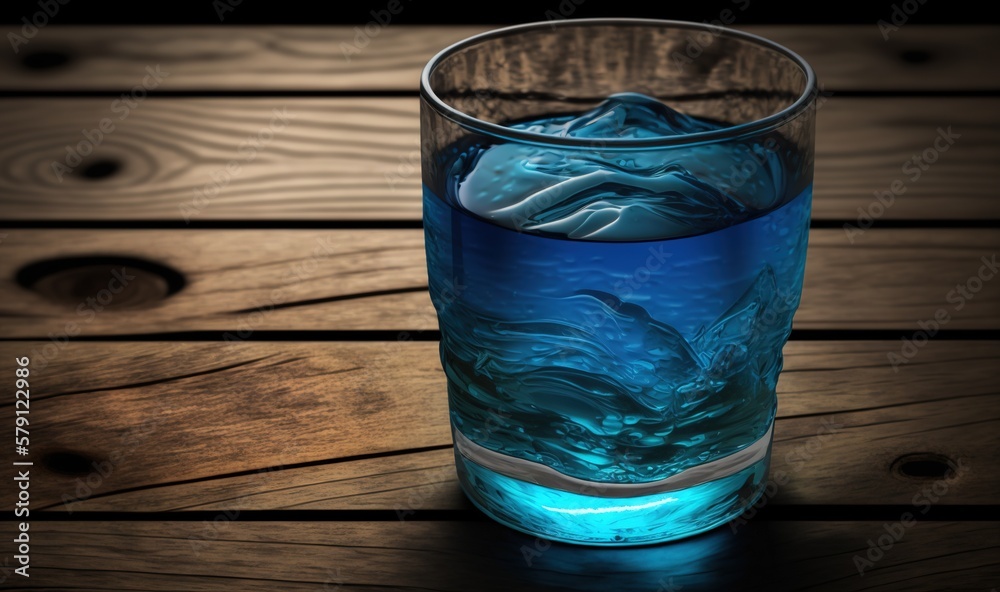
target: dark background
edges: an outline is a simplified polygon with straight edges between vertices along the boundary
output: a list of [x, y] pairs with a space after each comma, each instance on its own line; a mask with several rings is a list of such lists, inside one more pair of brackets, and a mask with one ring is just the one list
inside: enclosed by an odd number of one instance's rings
[[[504, 24], [545, 20], [546, 11], [560, 12], [561, 4], [572, 10], [570, 18], [611, 17], [635, 17], [701, 21], [717, 19], [726, 7], [745, 6], [734, 25], [796, 23], [827, 24], [874, 24], [880, 19], [890, 19], [894, 5], [902, 7], [903, 0], [870, 0], [848, 5], [828, 1], [768, 2], [761, 0], [660, 1], [598, 0], [537, 0], [530, 2], [483, 0], [461, 3], [431, 2], [427, 0], [399, 0], [404, 8], [392, 21], [401, 24]], [[371, 12], [385, 9], [390, 0], [325, 1], [321, 0], [178, 0], [169, 2], [66, 0], [52, 20], [52, 24], [170, 24], [241, 25], [264, 24], [362, 24], [372, 20]], [[910, 6], [920, 6], [907, 20], [917, 24], [983, 24], [1000, 22], [1000, 18], [985, 13], [986, 3], [945, 0], [908, 0]], [[0, 0], [0, 23], [16, 24], [39, 10], [39, 2], [56, 2], [60, 0]], [[219, 4], [233, 9], [220, 11]]]

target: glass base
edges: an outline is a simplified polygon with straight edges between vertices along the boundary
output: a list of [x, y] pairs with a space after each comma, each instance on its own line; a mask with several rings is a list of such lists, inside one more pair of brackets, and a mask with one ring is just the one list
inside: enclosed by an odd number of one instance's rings
[[733, 473], [707, 482], [676, 490], [632, 497], [604, 497], [580, 494], [547, 487], [501, 474], [467, 458], [456, 449], [456, 464], [462, 489], [475, 506], [500, 523], [531, 535], [562, 542], [600, 546], [624, 546], [657, 543], [692, 536], [719, 526], [737, 517], [760, 498], [765, 488], [770, 457], [770, 442], [767, 454], [760, 460]]

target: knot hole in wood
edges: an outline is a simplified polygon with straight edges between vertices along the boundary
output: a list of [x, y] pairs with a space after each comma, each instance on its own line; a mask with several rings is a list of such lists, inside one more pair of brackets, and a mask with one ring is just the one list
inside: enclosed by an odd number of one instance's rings
[[44, 455], [42, 459], [42, 466], [54, 473], [70, 476], [78, 476], [85, 475], [94, 470], [93, 466], [97, 461], [79, 453], [67, 451], [53, 451]]
[[122, 167], [121, 163], [114, 159], [102, 158], [86, 164], [79, 169], [78, 175], [84, 179], [93, 180], [100, 180], [112, 176], [118, 172]]
[[93, 256], [49, 259], [33, 263], [22, 268], [16, 275], [16, 280], [19, 285], [52, 302], [81, 311], [92, 310], [98, 313], [106, 309], [117, 310], [146, 308], [155, 305], [183, 289], [186, 283], [184, 276], [168, 266], [142, 259], [126, 256], [96, 255]]
[[901, 59], [905, 62], [911, 64], [921, 64], [929, 62], [932, 57], [930, 53], [924, 50], [911, 49], [909, 50], [904, 50], [899, 54]]
[[927, 452], [905, 454], [892, 462], [891, 471], [895, 474], [908, 479], [929, 480], [951, 479], [957, 476], [960, 465], [950, 458], [942, 454]]
[[22, 64], [26, 69], [44, 71], [55, 69], [66, 65], [72, 61], [71, 55], [68, 52], [60, 50], [38, 50], [24, 55], [21, 60]]

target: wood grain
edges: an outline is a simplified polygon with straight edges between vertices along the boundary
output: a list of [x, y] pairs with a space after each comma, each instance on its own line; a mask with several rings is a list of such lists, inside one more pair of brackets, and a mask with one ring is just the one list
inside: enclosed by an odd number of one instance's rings
[[[437, 384], [442, 373], [432, 357], [403, 366], [390, 363], [394, 343], [343, 344], [318, 357], [314, 345], [267, 345], [177, 344], [156, 348], [139, 345], [68, 349], [49, 359], [32, 353], [32, 439], [39, 444], [32, 449], [40, 460], [51, 454], [68, 452], [85, 458], [83, 470], [63, 475], [44, 462], [52, 480], [40, 479], [32, 484], [35, 503], [60, 503], [67, 496], [84, 500], [101, 491], [204, 478], [213, 475], [250, 472], [263, 481], [269, 481], [268, 472], [299, 463], [383, 453], [396, 453], [410, 448], [448, 445], [451, 441], [447, 421], [447, 403], [442, 391], [424, 385]], [[13, 423], [13, 403], [7, 403], [4, 408]], [[74, 378], [68, 382], [56, 375], [66, 373]], [[5, 344], [9, 351], [26, 349]]]
[[210, 523], [166, 523], [162, 522], [90, 523], [54, 522], [32, 524], [31, 577], [14, 580], [20, 590], [243, 590], [250, 592], [325, 590], [427, 590], [442, 591], [577, 590], [581, 591], [730, 590], [969, 590], [989, 590], [1000, 576], [995, 552], [1000, 543], [1000, 528], [993, 522], [938, 523], [917, 522], [860, 577], [854, 557], [864, 558], [870, 540], [886, 533], [881, 522], [756, 522], [734, 533], [724, 527], [696, 538], [665, 545], [625, 549], [586, 548], [547, 543], [488, 522], [251, 522], [229, 522], [223, 519]]
[[[467, 508], [455, 482], [445, 389], [436, 343], [151, 343], [73, 343], [50, 361], [34, 355], [38, 343], [7, 343], [0, 346], [4, 359], [32, 354], [32, 455], [37, 461], [53, 453], [70, 452], [89, 459], [81, 474], [60, 474], [40, 460], [32, 486], [33, 507], [65, 511], [301, 510], [372, 509], [408, 511]], [[948, 484], [940, 504], [994, 504], [1000, 461], [993, 453], [1000, 444], [1000, 396], [992, 371], [1000, 358], [1000, 342], [933, 341], [896, 373], [886, 355], [899, 349], [895, 341], [789, 342], [779, 388], [779, 407], [772, 466], [779, 488], [769, 503], [781, 505], [824, 504], [908, 504], [935, 480], [907, 478], [892, 469], [894, 460], [910, 453], [936, 453], [961, 464], [962, 470]], [[12, 421], [13, 405], [6, 403], [2, 415]]]
[[[143, 27], [116, 28], [48, 26], [16, 52], [5, 52], [0, 59], [0, 89], [35, 90], [128, 90], [141, 81], [146, 67], [159, 65], [168, 74], [160, 90], [416, 90], [421, 67], [439, 50], [471, 35], [494, 27], [390, 26], [381, 29], [360, 52], [345, 56], [344, 46], [353, 47], [357, 33], [352, 27]], [[829, 90], [896, 90], [997, 89], [1000, 55], [995, 26], [923, 26], [911, 23], [891, 33], [886, 42], [875, 23], [880, 18], [889, 18], [891, 10], [873, 12], [871, 25], [845, 26], [748, 26], [739, 28], [771, 39], [802, 55], [816, 69], [819, 78]], [[24, 58], [42, 52], [57, 52], [68, 57], [64, 64], [44, 69], [25, 68]], [[540, 8], [537, 20], [545, 20], [544, 10]], [[5, 39], [12, 28], [1, 29]]]
[[[111, 98], [7, 99], [0, 121], [8, 139], [0, 149], [0, 218], [11, 220], [153, 220], [197, 222], [219, 220], [417, 220], [421, 218], [418, 103], [416, 98], [248, 98], [234, 99], [152, 98], [125, 113], [112, 110]], [[878, 99], [832, 97], [818, 112], [814, 220], [857, 221], [860, 209], [881, 219], [1000, 219], [992, 170], [1000, 155], [1000, 100], [992, 98], [906, 98]], [[115, 129], [100, 136], [96, 149], [78, 162], [67, 155], [67, 146], [87, 152], [89, 146], [82, 132], [97, 129], [103, 119], [109, 117]], [[941, 128], [959, 136], [945, 152], [934, 153], [933, 146]], [[930, 149], [934, 162], [924, 171], [906, 162]], [[888, 209], [875, 200], [875, 192], [887, 193], [898, 180], [896, 195]], [[105, 177], [93, 178], [102, 163], [113, 163], [118, 167]], [[276, 109], [288, 122], [278, 119], [270, 129]], [[234, 174], [226, 171], [231, 162], [239, 167]]]
[[[1000, 320], [1000, 282], [981, 281], [977, 275], [983, 273], [982, 278], [997, 277], [990, 274], [1000, 242], [1000, 230], [905, 229], [880, 231], [872, 229], [856, 237], [852, 245], [843, 231], [810, 231], [803, 301], [795, 317], [795, 328], [896, 328], [918, 331], [937, 315], [944, 315], [941, 327], [949, 329], [989, 329], [998, 327]], [[958, 286], [971, 286], [979, 292], [966, 292], [968, 298], [957, 292]]]
[[[0, 122], [13, 140], [0, 149], [0, 205], [4, 219], [120, 220], [141, 219], [195, 221], [219, 219], [284, 220], [420, 219], [419, 136], [416, 99], [158, 99], [142, 102], [123, 119], [111, 109], [111, 99], [56, 99], [10, 100]], [[67, 146], [86, 152], [89, 146], [81, 130], [93, 130], [107, 117], [116, 127], [101, 138], [96, 150], [79, 163], [67, 155]], [[95, 179], [86, 175], [89, 166], [109, 161], [119, 165], [113, 175]]]
[[[129, 231], [109, 230], [77, 231], [10, 230], [3, 245], [4, 258], [0, 262], [0, 294], [10, 295], [12, 299], [0, 305], [4, 336], [46, 335], [48, 331], [87, 334], [123, 334], [141, 332], [225, 329], [233, 340], [252, 337], [255, 331], [271, 329], [431, 329], [437, 323], [427, 294], [422, 232], [418, 230], [318, 230], [286, 231], [224, 230]], [[77, 296], [83, 308], [49, 300], [14, 283], [15, 271], [26, 263], [74, 254], [79, 255], [131, 253], [135, 258], [156, 261], [179, 271], [188, 281], [182, 291], [142, 309], [100, 310], [87, 305], [86, 298], [100, 293], [97, 289]], [[88, 285], [96, 287], [102, 283], [95, 279]], [[106, 274], [104, 284], [110, 284], [112, 277]]]
[[[471, 510], [455, 480], [444, 379], [435, 342], [410, 341], [410, 336], [437, 327], [427, 292], [420, 230], [108, 230], [101, 221], [415, 221], [420, 219], [416, 85], [419, 70], [434, 52], [483, 28], [389, 26], [349, 61], [340, 51], [356, 34], [350, 27], [49, 27], [16, 52], [0, 54], [0, 93], [8, 92], [0, 118], [0, 220], [92, 222], [95, 230], [0, 229], [0, 339], [2, 357], [31, 355], [32, 578], [0, 570], [0, 584], [18, 590], [549, 590], [991, 590], [1000, 582], [1000, 529], [996, 522], [918, 520], [859, 577], [857, 561], [895, 525], [894, 520], [782, 521], [765, 515], [675, 544], [624, 550], [591, 549], [544, 543], [463, 511], [435, 521], [427, 510]], [[990, 174], [1000, 152], [999, 99], [988, 97], [856, 98], [857, 91], [1000, 91], [998, 27], [903, 27], [886, 40], [871, 26], [747, 27], [804, 55], [834, 96], [818, 114], [815, 220], [849, 222], [899, 179], [906, 188], [867, 232], [850, 234], [839, 228], [813, 230], [798, 329], [917, 329], [936, 314], [945, 329], [1000, 329], [1000, 289], [991, 279], [961, 298], [953, 290], [976, 276], [1000, 245], [1000, 229], [884, 229], [880, 220], [997, 220], [1000, 210]], [[1000, 471], [1000, 397], [995, 378], [1000, 341], [931, 340], [916, 347], [893, 341], [793, 341], [786, 346], [772, 464], [777, 484], [765, 502], [823, 517], [824, 506], [919, 509], [933, 487], [939, 506], [995, 505]], [[140, 102], [60, 181], [51, 167], [106, 117], [117, 117], [111, 94], [129, 90], [154, 66], [169, 74], [158, 91], [260, 93], [242, 98], [155, 97]], [[264, 330], [386, 331], [386, 341], [253, 342]], [[234, 522], [243, 510], [347, 510], [352, 521]], [[120, 256], [173, 268], [183, 280], [140, 268], [124, 291], [96, 307]], [[181, 331], [227, 332], [220, 341], [81, 342], [75, 337], [164, 334]], [[917, 180], [902, 166], [949, 127], [960, 136]], [[955, 462], [957, 477], [901, 475], [898, 459], [912, 455]], [[176, 512], [173, 522], [72, 520], [92, 512]], [[30, 264], [79, 256], [78, 267], [34, 281]], [[398, 98], [280, 97], [267, 94], [397, 92]], [[368, 521], [375, 511], [394, 510], [405, 520]], [[14, 402], [0, 401], [2, 422], [13, 423]], [[275, 110], [289, 117], [288, 127], [275, 127]], [[16, 522], [6, 521], [1, 536], [13, 538]], [[908, 360], [894, 370], [889, 354]], [[191, 510], [218, 514], [204, 522]], [[84, 90], [109, 96], [73, 97]]]
[[[261, 330], [362, 330], [423, 331], [438, 327], [428, 296], [421, 230], [53, 230], [7, 229], [0, 261], [0, 337], [122, 335], [199, 330], [227, 331], [226, 339], [244, 339]], [[1000, 246], [1000, 229], [936, 230], [872, 229], [857, 236], [852, 246], [843, 230], [815, 229], [811, 232], [803, 300], [794, 320], [799, 329], [917, 329], [941, 310], [948, 314], [947, 329], [1000, 329], [1000, 282], [973, 282], [976, 293], [961, 298], [952, 290], [974, 277]], [[169, 266], [187, 279], [187, 285], [171, 296], [139, 308], [101, 308], [99, 303], [115, 301], [101, 286], [117, 287], [109, 273], [79, 281], [57, 300], [19, 285], [14, 276], [26, 265], [47, 259], [90, 256], [127, 256]]]

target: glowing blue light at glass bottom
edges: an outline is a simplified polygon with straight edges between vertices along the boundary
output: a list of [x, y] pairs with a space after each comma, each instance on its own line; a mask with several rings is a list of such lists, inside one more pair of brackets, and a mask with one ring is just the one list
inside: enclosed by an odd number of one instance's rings
[[481, 510], [503, 524], [526, 533], [557, 541], [605, 546], [640, 545], [679, 539], [712, 529], [737, 517], [763, 494], [770, 455], [737, 473], [687, 489], [631, 498], [608, 498], [577, 494], [541, 486], [506, 476], [482, 467], [456, 451], [456, 462], [462, 488], [471, 501]]

